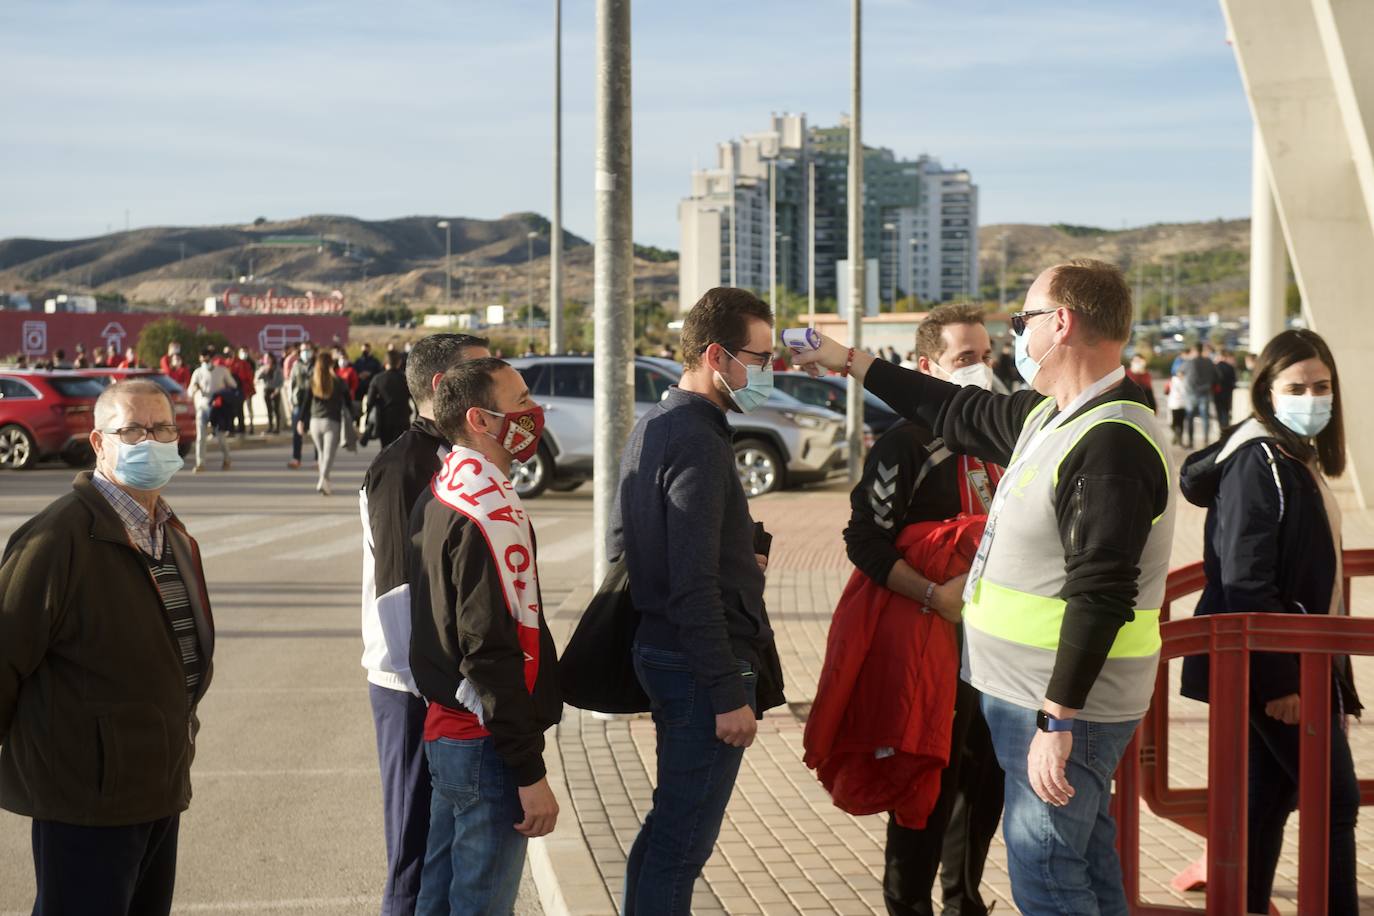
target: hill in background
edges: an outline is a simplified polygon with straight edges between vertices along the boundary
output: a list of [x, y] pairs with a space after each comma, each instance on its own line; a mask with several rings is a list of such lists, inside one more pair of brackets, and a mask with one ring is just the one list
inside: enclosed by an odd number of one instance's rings
[[[424, 310], [445, 308], [445, 232], [436, 225], [441, 218], [418, 216], [371, 222], [345, 216], [312, 216], [286, 221], [259, 220], [240, 226], [147, 228], [67, 241], [14, 238], [0, 241], [0, 291], [24, 291], [36, 300], [58, 292], [86, 292], [152, 307], [198, 309], [218, 284], [252, 275], [255, 283], [303, 292], [342, 289], [351, 309], [385, 307]], [[1248, 286], [1249, 220], [1170, 224], [1118, 230], [1066, 225], [993, 225], [980, 228], [980, 297], [996, 303], [1005, 236], [1007, 298], [1014, 304], [1043, 267], [1075, 257], [1093, 257], [1121, 265], [1137, 290], [1143, 314], [1233, 312], [1244, 308]], [[468, 311], [499, 303], [521, 308], [532, 299], [542, 306], [548, 295], [549, 222], [537, 213], [516, 213], [494, 220], [450, 218], [452, 239], [451, 280], [453, 311]], [[677, 253], [636, 246], [635, 299], [656, 300], [670, 307], [677, 303]], [[571, 302], [591, 302], [593, 249], [587, 240], [564, 231], [565, 297]]]
[[1047, 266], [1074, 258], [1094, 258], [1119, 265], [1127, 275], [1144, 315], [1230, 313], [1246, 308], [1249, 282], [1249, 219], [1190, 223], [1164, 224], [1117, 230], [1060, 224], [1053, 225], [1003, 224], [979, 228], [979, 259], [982, 297], [997, 301], [1004, 235], [1006, 243], [1006, 284], [1009, 303], [1019, 301], [1037, 274]]
[[[216, 285], [251, 275], [255, 283], [318, 291], [342, 289], [351, 308], [393, 305], [421, 309], [445, 306], [445, 231], [436, 225], [443, 217], [412, 217], [370, 222], [346, 216], [312, 216], [288, 221], [259, 220], [243, 226], [146, 228], [85, 239], [58, 241], [17, 238], [0, 241], [0, 290], [36, 293], [89, 291], [135, 303], [198, 309]], [[536, 302], [547, 298], [551, 225], [539, 214], [517, 213], [494, 220], [451, 218], [451, 286], [455, 311], [502, 303], [528, 303], [532, 284]], [[645, 298], [676, 298], [676, 257], [646, 248], [636, 262], [636, 295]], [[592, 295], [592, 246], [584, 239], [564, 231], [565, 297], [589, 302]]]

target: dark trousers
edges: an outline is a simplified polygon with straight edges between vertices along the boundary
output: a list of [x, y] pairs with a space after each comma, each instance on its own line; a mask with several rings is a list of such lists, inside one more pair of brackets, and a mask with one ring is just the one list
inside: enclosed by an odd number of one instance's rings
[[279, 389], [267, 389], [264, 393], [264, 399], [267, 415], [267, 428], [270, 433], [279, 432], [281, 424], [281, 398]]
[[369, 696], [373, 713], [384, 803], [384, 826], [387, 854], [387, 875], [382, 897], [381, 916], [411, 916], [415, 911], [428, 838], [431, 797], [431, 781], [424, 750], [423, 732], [426, 709], [423, 700], [406, 691], [393, 690], [369, 683]]
[[[745, 751], [717, 739], [715, 715], [707, 691], [697, 685], [684, 653], [636, 645], [633, 652], [637, 677], [650, 699], [656, 734], [657, 785], [652, 797], [652, 806], [627, 858], [623, 910], [624, 916], [689, 916], [694, 886], [713, 850]], [[757, 677], [745, 662], [740, 665], [750, 706], [756, 707]]]
[[935, 912], [931, 896], [937, 868], [940, 872], [944, 916], [986, 916], [988, 908], [981, 896], [980, 886], [988, 851], [998, 827], [1003, 805], [1004, 775], [998, 763], [989, 730], [980, 709], [978, 691], [961, 680], [957, 690], [949, 766], [943, 771], [939, 797], [924, 829], [910, 829], [898, 825], [894, 816], [889, 818], [885, 855], [884, 898], [890, 916], [930, 916]]
[[298, 407], [293, 409], [291, 417], [292, 451], [292, 459], [298, 462], [302, 460], [303, 436], [298, 428], [298, 424], [305, 418], [302, 409]]
[[[1298, 802], [1299, 726], [1285, 724], [1256, 708], [1251, 710], [1249, 740], [1247, 911], [1254, 913], [1268, 913], [1274, 877], [1282, 849], [1286, 820]], [[1332, 916], [1355, 916], [1360, 910], [1357, 887], [1355, 829], [1360, 803], [1360, 791], [1348, 742], [1341, 726], [1340, 715], [1333, 718], [1330, 754], [1331, 761], [1328, 913]]]
[[1177, 445], [1181, 445], [1185, 419], [1187, 415], [1187, 408], [1173, 408], [1171, 411], [1171, 426], [1173, 434], [1173, 442]]
[[35, 820], [32, 826], [32, 844], [37, 891], [33, 912], [34, 916], [166, 916], [171, 910], [175, 881], [179, 814], [147, 823], [115, 827], [90, 827]]
[[1214, 393], [1214, 404], [1220, 430], [1224, 430], [1231, 425], [1232, 406], [1234, 397], [1234, 390], [1224, 390]]

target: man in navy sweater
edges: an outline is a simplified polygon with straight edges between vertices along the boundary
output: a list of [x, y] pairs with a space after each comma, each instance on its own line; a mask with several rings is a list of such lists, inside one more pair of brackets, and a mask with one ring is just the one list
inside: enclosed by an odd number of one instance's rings
[[726, 410], [748, 412], [765, 402], [771, 389], [771, 309], [754, 295], [739, 289], [717, 288], [706, 293], [685, 319], [682, 337], [685, 372], [679, 384], [638, 422], [623, 454], [617, 511], [608, 540], [608, 556], [625, 555], [633, 600], [642, 617], [634, 651], [635, 672], [649, 697], [658, 738], [657, 788], [651, 809], [628, 857], [623, 914], [685, 915], [690, 912], [692, 888], [714, 846], [745, 750], [753, 742], [760, 712], [782, 702], [779, 664], [763, 601], [765, 557], [756, 552], [755, 529], [736, 470]]

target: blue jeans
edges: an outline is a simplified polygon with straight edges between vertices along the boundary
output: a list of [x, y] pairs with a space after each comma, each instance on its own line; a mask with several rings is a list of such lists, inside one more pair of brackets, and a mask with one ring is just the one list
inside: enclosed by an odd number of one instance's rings
[[525, 858], [527, 839], [513, 828], [524, 819], [514, 775], [495, 751], [493, 737], [470, 740], [440, 739], [424, 743], [432, 781], [429, 834], [416, 911], [419, 916], [456, 916], [511, 913], [517, 896]]
[[1200, 418], [1202, 422], [1201, 439], [1200, 445], [1206, 445], [1210, 437], [1210, 412], [1212, 401], [1212, 395], [1210, 391], [1197, 392], [1192, 390], [1188, 395], [1188, 403], [1185, 430], [1187, 447], [1193, 447], [1195, 437], [1194, 418]]
[[1033, 792], [1028, 779], [1027, 757], [1031, 741], [1036, 732], [1035, 711], [983, 694], [982, 705], [1000, 764], [1006, 774], [1003, 832], [1014, 901], [1024, 916], [1127, 916], [1129, 910], [1123, 889], [1121, 869], [1115, 846], [1116, 827], [1109, 814], [1113, 776], [1139, 721], [1119, 723], [1073, 722], [1073, 744], [1065, 776], [1076, 792], [1066, 807], [1055, 807], [1044, 802]]
[[[714, 847], [745, 751], [717, 740], [715, 716], [707, 690], [695, 681], [684, 654], [636, 645], [633, 656], [637, 675], [649, 697], [657, 741], [657, 787], [653, 794], [653, 805], [631, 849], [627, 862], [623, 916], [686, 916], [690, 913], [693, 887]], [[745, 662], [740, 669], [748, 686], [749, 704], [756, 708], [756, 676]]]

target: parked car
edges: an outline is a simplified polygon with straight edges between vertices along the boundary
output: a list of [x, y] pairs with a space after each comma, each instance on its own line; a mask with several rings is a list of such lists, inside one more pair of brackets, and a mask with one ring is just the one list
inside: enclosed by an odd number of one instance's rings
[[174, 414], [179, 432], [178, 452], [184, 458], [193, 447], [197, 432], [194, 405], [187, 391], [171, 377], [159, 371], [150, 369], [119, 369], [99, 368], [77, 371], [101, 383], [102, 389], [113, 383], [130, 379], [146, 379], [153, 382], [167, 392], [173, 404]]
[[[805, 404], [778, 390], [763, 407], [747, 415], [731, 412], [726, 415], [735, 431], [734, 444], [738, 473], [746, 491], [751, 497], [788, 487], [824, 479], [846, 467], [847, 450], [843, 421], [828, 411]], [[515, 470], [516, 489], [523, 499], [538, 496], [546, 489], [570, 491], [592, 476], [594, 428], [592, 357], [521, 357], [508, 361], [522, 373], [536, 401], [546, 409], [545, 431], [537, 456]], [[640, 416], [660, 400], [681, 376], [683, 366], [671, 360], [637, 356], [634, 369], [635, 417]]]
[[25, 469], [46, 458], [59, 457], [73, 466], [84, 466], [94, 458], [88, 439], [93, 427], [93, 410], [95, 401], [105, 386], [76, 372], [0, 369], [0, 468]]
[[[777, 388], [806, 404], [832, 411], [842, 416], [846, 414], [848, 380], [842, 377], [830, 375], [814, 378], [807, 373], [798, 371], [776, 372], [773, 379]], [[902, 418], [879, 398], [866, 390], [862, 390], [864, 402], [864, 422], [871, 429], [874, 436], [880, 436]]]

